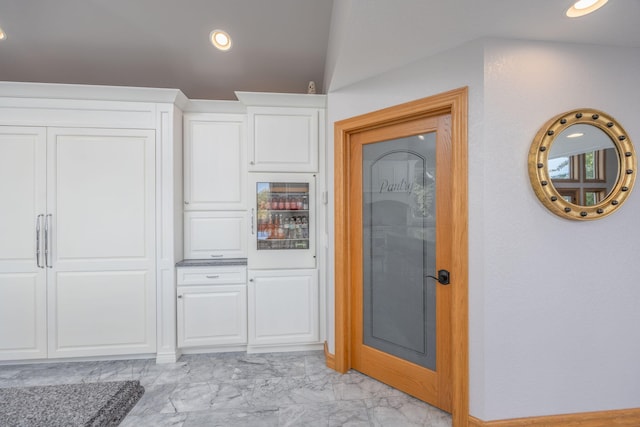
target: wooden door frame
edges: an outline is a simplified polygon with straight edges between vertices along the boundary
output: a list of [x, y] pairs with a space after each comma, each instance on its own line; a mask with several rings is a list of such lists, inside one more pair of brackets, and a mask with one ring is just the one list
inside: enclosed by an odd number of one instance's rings
[[335, 167], [334, 175], [335, 207], [334, 211], [335, 225], [335, 357], [334, 361], [336, 371], [345, 372], [351, 368], [350, 341], [351, 331], [350, 305], [351, 307], [349, 245], [350, 206], [348, 196], [351, 184], [347, 173], [349, 169], [351, 136], [356, 133], [418, 118], [447, 114], [451, 114], [451, 173], [452, 187], [456, 190], [451, 194], [453, 210], [452, 243], [455, 251], [450, 268], [452, 299], [451, 315], [452, 417], [454, 427], [464, 427], [468, 425], [469, 411], [468, 350], [468, 161], [467, 133], [468, 123], [468, 87], [458, 89], [336, 122], [334, 127]]

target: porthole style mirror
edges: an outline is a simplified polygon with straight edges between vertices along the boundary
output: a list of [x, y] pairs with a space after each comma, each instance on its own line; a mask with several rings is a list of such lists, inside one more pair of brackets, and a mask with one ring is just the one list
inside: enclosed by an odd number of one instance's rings
[[616, 120], [601, 111], [590, 109], [578, 109], [561, 114], [551, 119], [538, 131], [530, 149], [528, 161], [529, 176], [535, 194], [550, 211], [563, 218], [575, 220], [591, 220], [601, 218], [610, 214], [620, 207], [630, 194], [635, 180], [636, 170], [636, 155], [631, 141], [626, 132]]

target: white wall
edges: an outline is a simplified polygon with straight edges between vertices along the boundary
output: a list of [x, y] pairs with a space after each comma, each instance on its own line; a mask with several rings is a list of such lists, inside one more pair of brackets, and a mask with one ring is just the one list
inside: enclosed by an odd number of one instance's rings
[[[570, 109], [588, 107], [599, 109], [613, 116], [625, 127], [632, 140], [640, 141], [640, 88], [637, 83], [637, 71], [640, 67], [640, 50], [566, 44], [534, 43], [495, 40], [487, 43], [485, 61], [484, 194], [482, 239], [484, 243], [484, 274], [476, 279], [471, 271], [472, 287], [481, 279], [484, 292], [485, 404], [483, 420], [538, 415], [640, 407], [640, 262], [640, 223], [636, 220], [640, 206], [640, 190], [636, 190], [619, 210], [610, 216], [596, 221], [580, 222], [565, 220], [548, 212], [536, 198], [529, 184], [526, 162], [531, 141], [539, 128], [551, 117]], [[470, 256], [474, 260], [478, 255], [472, 246]], [[471, 221], [477, 220], [472, 204]]]
[[[640, 50], [577, 45], [498, 40], [487, 40], [474, 42], [328, 94], [329, 171], [333, 170], [333, 125], [335, 121], [463, 86], [469, 86], [469, 206], [470, 414], [485, 420], [640, 407], [640, 261], [640, 224], [635, 220], [640, 206], [640, 190], [636, 190], [616, 213], [600, 220], [585, 222], [566, 221], [548, 212], [533, 194], [527, 175], [527, 153], [537, 130], [551, 117], [571, 108], [590, 107], [606, 111], [624, 125], [632, 140], [640, 141], [640, 88], [634, 78], [640, 66]], [[330, 351], [334, 345], [333, 302], [333, 266], [329, 266], [328, 325]], [[329, 189], [334, 186], [329, 172]], [[328, 228], [334, 229], [332, 216]]]

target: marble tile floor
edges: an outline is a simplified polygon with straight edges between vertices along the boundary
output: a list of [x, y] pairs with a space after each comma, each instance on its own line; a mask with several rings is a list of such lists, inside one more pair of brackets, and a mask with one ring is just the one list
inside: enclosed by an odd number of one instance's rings
[[160, 427], [164, 426], [205, 427], [214, 426], [227, 427], [314, 426], [333, 427], [341, 426], [358, 427], [371, 426], [394, 427], [416, 426], [451, 427], [450, 415], [355, 371], [342, 375], [326, 367], [323, 352], [296, 352], [260, 354], [230, 353], [183, 355], [176, 364], [156, 364], [154, 360], [126, 360], [8, 365], [0, 366], [0, 387], [24, 386], [138, 379], [147, 391], [122, 423], [122, 427]]

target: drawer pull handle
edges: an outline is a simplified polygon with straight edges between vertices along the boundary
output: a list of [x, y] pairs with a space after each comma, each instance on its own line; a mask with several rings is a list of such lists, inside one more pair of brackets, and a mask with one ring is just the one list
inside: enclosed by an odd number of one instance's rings
[[223, 255], [221, 254], [217, 254], [219, 255], [210, 255], [210, 257], [216, 258], [223, 257]]
[[206, 278], [212, 279], [219, 278], [219, 275], [206, 275]]

